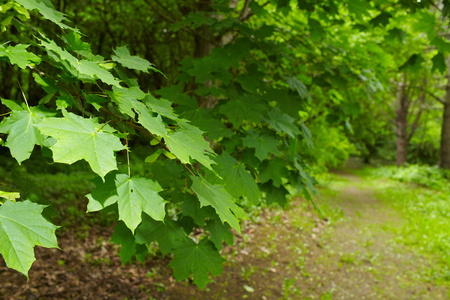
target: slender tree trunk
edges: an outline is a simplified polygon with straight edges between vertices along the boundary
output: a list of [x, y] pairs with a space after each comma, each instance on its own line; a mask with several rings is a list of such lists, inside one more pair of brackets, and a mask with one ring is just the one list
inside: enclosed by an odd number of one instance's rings
[[396, 135], [397, 159], [396, 160], [397, 166], [401, 166], [407, 162], [408, 139], [407, 130], [407, 125], [408, 107], [409, 109], [408, 100], [408, 95], [406, 92], [406, 77], [404, 74], [402, 80], [399, 84], [396, 97], [397, 102], [396, 113], [396, 124], [397, 128]]
[[441, 168], [450, 169], [450, 55], [447, 59], [447, 76], [446, 93], [444, 101], [443, 115], [441, 136], [440, 147], [440, 152], [439, 165]]

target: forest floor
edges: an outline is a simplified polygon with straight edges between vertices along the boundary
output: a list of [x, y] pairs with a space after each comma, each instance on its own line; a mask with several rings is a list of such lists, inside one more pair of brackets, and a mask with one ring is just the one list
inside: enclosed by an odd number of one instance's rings
[[[78, 226], [63, 230], [58, 230], [60, 250], [36, 248], [37, 261], [33, 264], [28, 283], [24, 276], [5, 267], [4, 262], [0, 261], [0, 299], [200, 299], [449, 299], [448, 285], [436, 284], [430, 271], [436, 258], [422, 254], [413, 247], [396, 242], [396, 228], [402, 226], [404, 219], [401, 212], [390, 204], [377, 198], [373, 191], [379, 187], [377, 181], [342, 171], [332, 175], [332, 179], [324, 183], [320, 188], [321, 195], [315, 200], [324, 213], [325, 219], [313, 209], [311, 204], [302, 199], [292, 201], [287, 210], [275, 209], [263, 209], [254, 214], [249, 222], [244, 224], [242, 235], [236, 235], [234, 247], [225, 247], [222, 253], [227, 259], [222, 276], [216, 277], [201, 291], [188, 281], [175, 282], [168, 264], [171, 260], [157, 255], [143, 265], [139, 263], [122, 266], [118, 255], [118, 247], [109, 241], [112, 231], [109, 227], [100, 225]], [[81, 207], [86, 203], [80, 200]]]

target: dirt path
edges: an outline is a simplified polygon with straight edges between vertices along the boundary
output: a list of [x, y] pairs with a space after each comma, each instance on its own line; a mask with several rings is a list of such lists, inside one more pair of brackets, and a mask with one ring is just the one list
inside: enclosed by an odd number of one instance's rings
[[327, 219], [321, 219], [305, 200], [293, 201], [287, 210], [263, 210], [253, 216], [251, 221], [245, 225], [242, 236], [236, 236], [236, 246], [224, 248], [224, 255], [228, 258], [222, 277], [217, 277], [201, 292], [188, 281], [175, 283], [168, 265], [169, 260], [159, 257], [147, 262], [145, 266], [138, 264], [122, 266], [117, 256], [118, 248], [107, 241], [112, 233], [109, 227], [91, 227], [88, 231], [81, 226], [62, 235], [60, 246], [63, 252], [53, 249], [37, 249], [37, 262], [33, 265], [28, 284], [22, 275], [8, 269], [0, 261], [0, 299], [216, 299], [434, 299], [447, 299], [448, 293], [444, 287], [438, 287], [425, 279], [428, 260], [395, 242], [395, 230], [403, 221], [399, 212], [377, 200], [373, 193], [374, 186], [366, 184], [360, 177], [344, 173], [337, 175], [337, 179], [321, 189], [321, 196], [316, 200], [326, 214]]
[[[329, 263], [327, 268], [329, 272], [327, 279], [331, 284], [333, 299], [448, 299], [445, 289], [423, 281], [424, 277], [421, 270], [426, 268], [427, 264], [426, 260], [403, 246], [396, 244], [395, 239], [395, 229], [402, 226], [402, 219], [399, 212], [377, 200], [373, 193], [372, 186], [366, 184], [357, 176], [349, 174], [340, 174], [338, 178], [342, 183], [334, 185], [333, 190], [337, 193], [333, 196], [323, 197], [319, 200], [343, 211], [343, 218], [322, 233], [324, 247], [320, 254], [320, 258]], [[316, 267], [322, 269], [326, 266], [322, 264]]]

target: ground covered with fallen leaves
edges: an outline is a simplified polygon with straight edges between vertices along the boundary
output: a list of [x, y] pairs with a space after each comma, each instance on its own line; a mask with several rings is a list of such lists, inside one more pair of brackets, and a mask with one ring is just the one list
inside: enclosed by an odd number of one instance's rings
[[[421, 254], [415, 249], [396, 242], [396, 228], [403, 225], [402, 214], [374, 195], [375, 184], [364, 184], [367, 179], [348, 173], [339, 173], [322, 183], [321, 196], [315, 200], [325, 215], [321, 215], [304, 199], [294, 199], [285, 211], [275, 208], [257, 210], [251, 215], [251, 220], [243, 225], [242, 235], [235, 235], [235, 245], [221, 250], [226, 259], [223, 275], [215, 278], [203, 290], [199, 290], [189, 281], [176, 282], [169, 267], [170, 257], [162, 257], [158, 251], [148, 258], [145, 264], [137, 263], [122, 265], [118, 256], [119, 247], [111, 242], [112, 229], [106, 221], [95, 224], [96, 217], [78, 219], [77, 209], [63, 218], [71, 225], [57, 230], [60, 249], [36, 248], [36, 261], [31, 268], [29, 281], [21, 274], [6, 267], [0, 259], [0, 299], [264, 299], [448, 299], [450, 295], [447, 287], [434, 281], [430, 271], [435, 258]], [[85, 209], [86, 201], [82, 199], [73, 199], [78, 201], [78, 211]]]

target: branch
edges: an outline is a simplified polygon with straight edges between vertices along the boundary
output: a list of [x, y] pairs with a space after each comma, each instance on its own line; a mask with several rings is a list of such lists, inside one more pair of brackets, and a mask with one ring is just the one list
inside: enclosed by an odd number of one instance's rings
[[241, 10], [239, 18], [238, 18], [241, 22], [246, 20], [254, 14], [250, 8], [249, 9], [249, 5], [251, 1], [252, 0], [245, 0], [245, 3], [243, 9]]
[[[414, 134], [418, 124], [418, 122], [424, 109], [424, 105], [426, 96], [424, 89], [425, 88], [420, 89], [422, 90], [421, 94], [420, 101], [419, 111], [418, 111], [415, 119], [411, 127], [411, 129], [410, 133], [407, 138], [408, 142], [410, 141], [413, 135]], [[426, 85], [426, 79], [424, 79], [424, 85]]]
[[144, 0], [145, 3], [149, 6], [161, 17], [167, 21], [171, 23], [176, 23], [176, 20], [171, 19], [168, 15], [163, 12], [158, 8], [151, 3], [152, 2], [148, 0]]
[[432, 93], [428, 91], [425, 91], [425, 92], [437, 101], [441, 103], [441, 104], [445, 104], [444, 100], [443, 100]]

